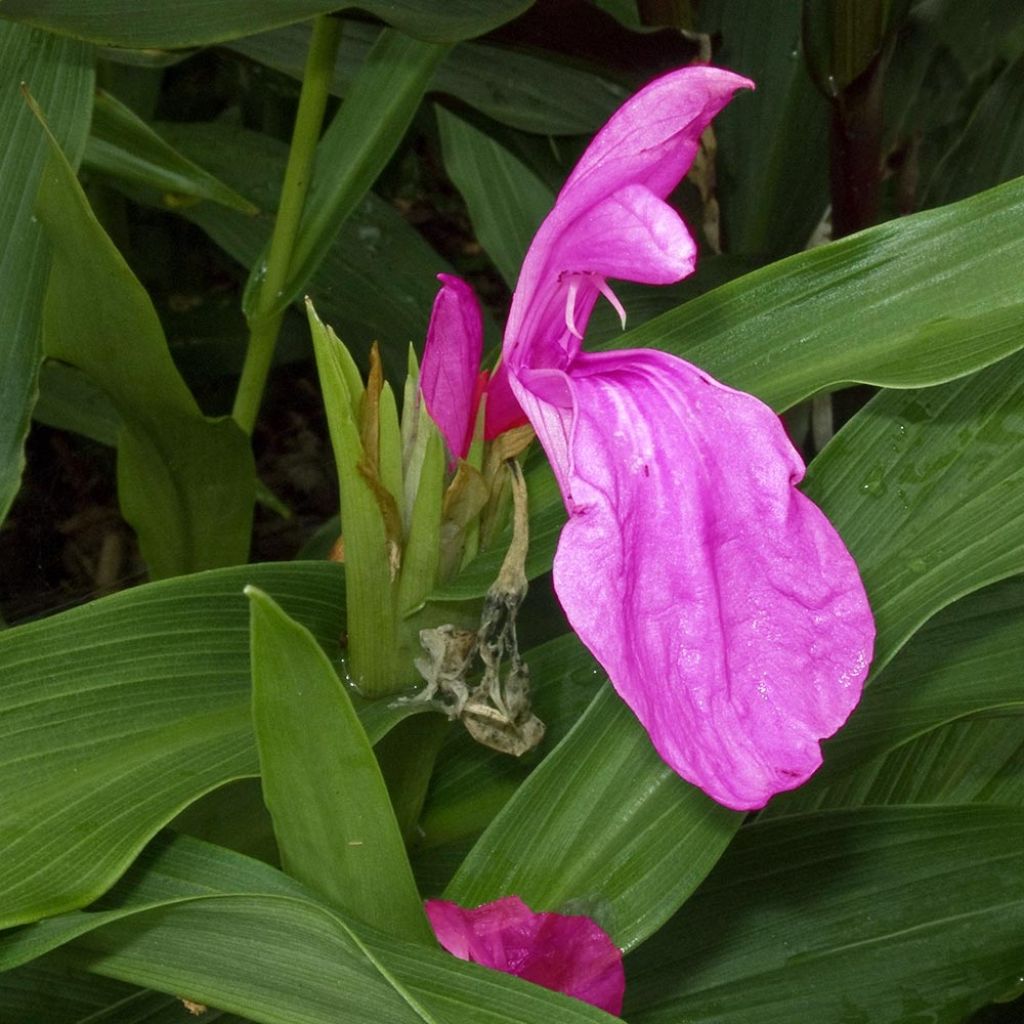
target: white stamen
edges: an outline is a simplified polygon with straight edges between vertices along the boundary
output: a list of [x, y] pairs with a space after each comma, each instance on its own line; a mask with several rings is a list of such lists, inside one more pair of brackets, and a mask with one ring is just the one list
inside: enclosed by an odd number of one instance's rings
[[626, 312], [622, 304], [606, 280], [602, 277], [596, 277], [597, 286], [602, 295], [606, 298], [618, 314], [622, 329], [625, 330], [626, 326]]
[[566, 326], [570, 333], [578, 339], [582, 340], [583, 337], [576, 327], [575, 322], [575, 306], [579, 285], [579, 280], [578, 276], [574, 274], [570, 278], [567, 291], [567, 295], [565, 317]]

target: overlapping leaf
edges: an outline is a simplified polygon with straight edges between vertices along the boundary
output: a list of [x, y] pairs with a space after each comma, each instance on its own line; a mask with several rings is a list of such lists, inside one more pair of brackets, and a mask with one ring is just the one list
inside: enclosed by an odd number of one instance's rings
[[447, 172], [466, 200], [476, 236], [511, 288], [516, 285], [522, 260], [537, 229], [554, 202], [554, 193], [524, 164], [505, 148], [468, 122], [438, 106], [437, 116]]
[[[777, 263], [733, 281], [621, 336], [614, 347], [653, 346], [685, 357], [729, 385], [753, 392], [779, 411], [816, 392], [858, 380], [892, 388], [924, 387], [961, 377], [1000, 360], [1024, 345], [1024, 299], [1017, 267], [1024, 258], [1024, 178], [962, 202], [888, 224]], [[549, 567], [564, 516], [541, 468], [531, 481], [531, 570]], [[501, 562], [496, 553], [484, 553], [438, 595], [457, 599], [482, 594]]]
[[97, 94], [90, 133], [84, 156], [85, 165], [92, 170], [170, 194], [173, 203], [180, 204], [188, 200], [212, 200], [251, 217], [259, 210], [200, 166], [180, 154], [132, 111], [109, 93], [102, 91]]
[[343, 619], [341, 569], [331, 564], [302, 564], [222, 570], [138, 588], [0, 635], [0, 862], [1, 923], [9, 925], [76, 906], [96, 897], [120, 874], [152, 833], [195, 797], [227, 780], [258, 772], [249, 716], [248, 611], [241, 589], [250, 582], [265, 588], [327, 645], [336, 643]]
[[265, 294], [262, 286], [264, 265], [261, 260], [253, 270], [242, 302], [248, 316], [263, 315], [282, 309], [298, 297], [320, 265], [344, 222], [348, 219], [394, 153], [418, 109], [434, 69], [448, 50], [444, 45], [420, 42], [391, 29], [381, 33], [362, 65], [351, 90], [317, 146], [315, 167], [283, 287], [272, 295]]
[[38, 214], [54, 249], [42, 324], [45, 353], [79, 368], [106, 391], [123, 419], [118, 449], [119, 500], [126, 519], [138, 532], [140, 547], [153, 576], [166, 576], [245, 561], [248, 552], [255, 478], [251, 449], [245, 436], [233, 421], [204, 418], [173, 362], [151, 300], [97, 221], [71, 167], [51, 135], [50, 150], [37, 202]]
[[357, 4], [339, 4], [334, 0], [220, 0], [212, 5], [204, 0], [177, 0], [173, 5], [155, 0], [94, 0], [85, 6], [75, 0], [3, 0], [3, 16], [58, 33], [112, 46], [143, 48], [182, 48], [227, 40], [354, 6], [372, 13], [410, 34], [429, 40], [451, 41], [477, 36], [517, 16], [530, 5], [530, 0], [453, 0], [440, 9], [432, 0], [362, 0]]
[[52, 130], [74, 165], [80, 160], [89, 124], [93, 75], [92, 48], [73, 41], [58, 39], [26, 27], [0, 22], [0, 138], [4, 139], [0, 168], [0, 238], [5, 239], [0, 258], [0, 339], [0, 491], [0, 521], [4, 517], [19, 487], [23, 461], [22, 446], [29, 427], [41, 360], [40, 325], [48, 262], [42, 229], [33, 216], [32, 201], [47, 156], [47, 144], [19, 89], [23, 82], [50, 112]]
[[[904, 650], [872, 681], [851, 720], [825, 747], [825, 765], [807, 786], [779, 797], [766, 812], [767, 817], [824, 807], [850, 805], [853, 793], [874, 793], [876, 803], [882, 782], [890, 795], [887, 801], [917, 802], [929, 788], [966, 800], [965, 789], [950, 790], [951, 779], [963, 776], [975, 786], [974, 793], [984, 789], [986, 771], [995, 771], [1024, 744], [1024, 735], [1018, 731], [1014, 742], [1013, 724], [1024, 709], [1024, 685], [1019, 668], [1024, 661], [1024, 581], [1013, 577], [952, 604], [918, 631]], [[884, 756], [956, 721], [980, 715], [1008, 715], [1008, 719], [985, 717], [980, 729], [956, 730], [956, 740], [928, 741], [900, 758], [901, 772]], [[970, 752], [965, 749], [938, 760], [926, 751], [936, 744], [970, 742], [975, 735], [978, 741]], [[987, 744], [995, 758], [981, 757]]]
[[[389, 379], [400, 380], [406, 365], [405, 342], [420, 343], [425, 334], [439, 272], [451, 272], [451, 268], [390, 205], [369, 191], [344, 223], [307, 288], [324, 320], [332, 325], [357, 356], [367, 354], [372, 340], [384, 341], [382, 356]], [[235, 126], [216, 124], [160, 124], [160, 133], [190, 158], [203, 161], [203, 165], [266, 211], [275, 209], [287, 148], [275, 139]], [[210, 203], [182, 209], [182, 214], [200, 227], [222, 248], [246, 267], [256, 267], [269, 238], [271, 226], [269, 215], [251, 218]]]
[[336, 907], [391, 934], [432, 945], [433, 937], [414, 883], [405, 848], [372, 745], [334, 668], [310, 631], [286, 615], [272, 598], [250, 586], [253, 716], [263, 790], [285, 869]]
[[974, 1009], [1013, 990], [1018, 978], [1024, 928], [1024, 810], [982, 807], [892, 807], [796, 816], [743, 829], [704, 887], [662, 932], [629, 961], [626, 1017], [636, 1024], [676, 1024], [681, 1020], [719, 1024], [791, 1024], [795, 1021], [861, 1020], [889, 1024], [924, 1018], [937, 1024], [958, 1024]]
[[[430, 90], [450, 94], [498, 121], [520, 130], [553, 135], [594, 133], [626, 97], [628, 91], [608, 79], [552, 57], [482, 42], [458, 43], [435, 71]], [[308, 26], [299, 24], [231, 41], [229, 49], [296, 78], [301, 78], [310, 35]], [[352, 78], [379, 34], [379, 27], [358, 21], [345, 21], [331, 92], [342, 97], [347, 92]]]
[[827, 208], [828, 105], [824, 98], [816, 91], [807, 72], [801, 50], [801, 6], [782, 0], [763, 0], [755, 5], [712, 2], [701, 6], [699, 31], [718, 34], [721, 41], [714, 60], [756, 81], [756, 92], [740, 96], [714, 125], [720, 170], [717, 176], [724, 249], [735, 254], [783, 256], [803, 248]]
[[[972, 376], [931, 390], [881, 392], [836, 438], [814, 465], [807, 489], [834, 521], [859, 563], [877, 621], [876, 667], [880, 670], [925, 620], [961, 596], [1024, 568], [1024, 355], [1019, 354]], [[453, 898], [475, 903], [514, 892], [545, 906], [577, 898], [608, 906], [606, 924], [621, 945], [628, 947], [648, 936], [686, 897], [724, 848], [740, 819], [704, 805], [704, 798], [671, 774], [647, 746], [644, 735], [630, 715], [606, 694], [513, 796], [471, 852], [450, 887]], [[597, 832], [594, 823], [609, 805], [618, 808], [614, 825]], [[559, 849], [564, 856], [554, 868], [546, 851]], [[677, 840], [662, 850], [657, 843], [668, 834]], [[632, 864], [619, 855], [633, 849]]]
[[315, 901], [301, 886], [266, 865], [184, 837], [154, 842], [101, 909], [66, 915], [12, 933], [0, 942], [0, 969], [17, 964], [80, 936], [74, 947], [93, 971], [177, 994], [269, 1024], [334, 1024], [340, 1019], [357, 1024], [424, 1022], [455, 1024], [548, 1024], [552, 1019], [570, 1024], [614, 1019], [589, 1006], [500, 973], [466, 964], [439, 951], [386, 938]]

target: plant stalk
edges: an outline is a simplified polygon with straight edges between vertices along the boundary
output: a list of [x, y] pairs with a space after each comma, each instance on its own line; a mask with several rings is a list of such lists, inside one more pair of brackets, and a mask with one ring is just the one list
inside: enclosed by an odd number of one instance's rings
[[233, 408], [233, 418], [248, 435], [252, 432], [261, 402], [284, 312], [273, 312], [275, 296], [281, 291], [287, 279], [310, 183], [341, 32], [341, 21], [329, 15], [322, 15], [315, 18], [277, 215], [268, 250], [265, 270], [249, 325], [250, 338]]

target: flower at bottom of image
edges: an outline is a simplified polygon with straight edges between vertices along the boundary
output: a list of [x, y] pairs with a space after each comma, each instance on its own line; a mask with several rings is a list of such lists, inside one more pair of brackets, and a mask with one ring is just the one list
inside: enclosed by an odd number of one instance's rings
[[464, 908], [450, 901], [426, 900], [426, 913], [442, 947], [458, 958], [520, 977], [533, 983], [584, 1001], [615, 1015], [621, 1014], [625, 981], [621, 951], [603, 929], [589, 917], [548, 912], [534, 913], [518, 896], [509, 896], [473, 909]]

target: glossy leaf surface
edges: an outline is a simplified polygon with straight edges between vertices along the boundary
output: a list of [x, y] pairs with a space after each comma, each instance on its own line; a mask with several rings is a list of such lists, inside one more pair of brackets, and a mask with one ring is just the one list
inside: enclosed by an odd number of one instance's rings
[[285, 870], [325, 898], [331, 904], [396, 936], [433, 945], [433, 935], [426, 921], [388, 793], [370, 743], [346, 691], [330, 661], [310, 631], [289, 617], [267, 594], [250, 586], [253, 717], [265, 801], [270, 811]]
[[[1024, 178], [951, 206], [894, 222], [788, 259], [741, 277], [619, 337], [614, 347], [651, 346], [683, 356], [728, 385], [752, 392], [780, 412], [809, 395], [857, 380], [892, 388], [926, 387], [969, 374], [1018, 350], [1024, 342], [1024, 304], [1015, 267], [1024, 254]], [[548, 568], [565, 515], [546, 466], [531, 475], [531, 532], [530, 573]], [[452, 598], [480, 595], [497, 572], [500, 557], [485, 552], [437, 596]], [[863, 498], [849, 488], [854, 507]]]
[[626, 1017], [637, 1024], [674, 1024], [683, 1019], [694, 1022], [788, 1024], [796, 1020], [835, 1021], [857, 1018], [877, 1024], [896, 1024], [916, 1017], [942, 1024], [958, 1024], [975, 1008], [1010, 991], [1017, 977], [1024, 920], [1024, 859], [1020, 855], [1024, 816], [1020, 809], [892, 807], [796, 816], [743, 829], [704, 887], [673, 921], [629, 962]]
[[[465, 42], [457, 44], [436, 69], [429, 90], [451, 95], [500, 122], [523, 131], [556, 135], [573, 135], [595, 132], [626, 96], [628, 91], [610, 80], [566, 62], [559, 61], [550, 53], [539, 54], [484, 42]], [[310, 33], [307, 25], [295, 24], [268, 32], [231, 41], [229, 49], [298, 79], [302, 74]], [[335, 95], [344, 96], [356, 72], [381, 30], [376, 26], [354, 20], [345, 22], [331, 89]]]
[[[219, 42], [298, 21], [339, 9], [339, 4], [333, 0], [222, 0], [212, 5], [204, 0], [178, 0], [172, 5], [156, 0], [96, 0], [84, 6], [75, 0], [4, 0], [4, 16], [53, 31], [113, 46], [143, 48], [179, 48]], [[442, 9], [429, 0], [360, 0], [358, 8], [372, 13], [410, 34], [433, 40], [451, 41], [481, 34], [520, 14], [529, 4], [529, 0], [455, 0]], [[356, 5], [340, 4], [340, 10]]]
[[217, 571], [142, 587], [0, 634], [0, 790], [6, 794], [0, 809], [0, 888], [5, 926], [78, 906], [100, 895], [126, 867], [147, 839], [190, 800], [230, 779], [258, 772], [250, 722], [248, 608], [241, 589], [250, 582], [265, 588], [326, 644], [336, 644], [343, 617], [342, 570], [326, 564], [256, 566]]
[[0, 333], [4, 343], [0, 344], [0, 521], [4, 518], [19, 487], [23, 463], [22, 447], [29, 428], [42, 356], [40, 337], [42, 305], [49, 262], [42, 229], [33, 216], [32, 201], [49, 149], [19, 87], [24, 82], [39, 103], [52, 111], [51, 128], [75, 166], [80, 159], [89, 125], [93, 76], [92, 48], [69, 40], [61, 40], [22, 26], [0, 22], [0, 130], [4, 151], [0, 164], [0, 236], [5, 240], [0, 257]]
[[122, 418], [118, 457], [119, 498], [124, 516], [139, 534], [139, 545], [153, 575], [160, 577], [242, 562], [248, 554], [255, 481], [252, 453], [246, 437], [232, 420], [205, 418], [172, 361], [162, 329], [150, 299], [96, 219], [71, 168], [53, 140], [37, 203], [38, 215], [53, 244], [53, 258], [44, 311], [44, 352], [79, 368], [107, 392]]
[[[1020, 666], [1024, 660], [1024, 582], [1014, 577], [958, 600], [925, 624], [885, 669], [873, 680], [848, 724], [825, 747], [825, 763], [812, 783], [775, 801], [768, 814], [772, 816], [833, 805], [827, 793], [831, 783], [843, 783], [863, 765], [869, 778], [875, 774], [869, 763], [953, 722], [983, 714], [1009, 717], [1001, 721], [1010, 722], [1024, 711], [1024, 687], [1021, 683]], [[949, 761], [973, 772], [976, 759], [960, 756]], [[1000, 746], [996, 731], [992, 740]], [[986, 722], [1000, 721], [987, 716]]]
[[584, 1004], [500, 973], [464, 963], [440, 951], [393, 940], [359, 925], [311, 897], [301, 886], [267, 866], [213, 846], [180, 837], [155, 841], [102, 908], [46, 921], [0, 940], [0, 967], [9, 966], [80, 936], [74, 947], [94, 971], [165, 991], [189, 992], [189, 998], [269, 1024], [335, 1024], [340, 1019], [357, 1024], [423, 1022], [461, 1024], [532, 1024], [600, 1022], [613, 1019]]

